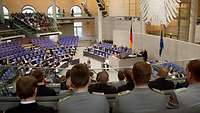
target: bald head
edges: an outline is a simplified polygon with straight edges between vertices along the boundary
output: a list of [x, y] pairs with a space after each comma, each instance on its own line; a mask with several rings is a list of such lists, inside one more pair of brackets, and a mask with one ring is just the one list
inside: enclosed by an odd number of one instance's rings
[[159, 68], [157, 75], [161, 78], [166, 78], [168, 75], [169, 69], [165, 68], [161, 68], [163, 67]]

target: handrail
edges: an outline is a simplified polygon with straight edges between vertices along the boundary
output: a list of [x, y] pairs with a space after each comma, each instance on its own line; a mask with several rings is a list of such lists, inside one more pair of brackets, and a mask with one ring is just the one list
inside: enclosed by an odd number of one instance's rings
[[0, 31], [0, 33], [9, 32], [19, 31], [21, 29], [13, 29], [11, 30], [4, 30]]
[[[2, 65], [4, 66], [0, 66], [2, 68], [3, 67], [7, 68], [11, 67], [16, 68], [22, 68], [20, 67], [28, 68], [41, 69], [58, 69], [63, 70], [61, 69], [69, 70], [72, 68], [55, 68], [57, 67], [53, 68], [45, 67], [41, 67], [27, 66], [14, 66]], [[112, 67], [114, 66], [108, 65], [110, 66], [109, 69], [109, 70], [113, 70], [117, 71], [119, 69], [129, 69], [130, 68], [131, 70], [132, 66], [117, 67]], [[107, 69], [109, 68], [90, 68], [90, 70], [98, 70]], [[162, 63], [158, 63], [156, 64], [152, 64], [152, 66], [157, 65], [164, 64]], [[171, 63], [173, 63], [172, 61]]]
[[16, 19], [29, 27], [33, 28], [32, 29], [37, 31], [35, 28], [29, 25], [23, 21], [21, 21], [18, 17], [14, 16], [15, 19], [16, 17]]
[[0, 36], [4, 38], [4, 37], [8, 37], [18, 35], [20, 35], [21, 30], [19, 29], [15, 30], [11, 30], [3, 31], [0, 32]]
[[[58, 17], [57, 15], [57, 18], [64, 17], [75, 17], [70, 15], [72, 14], [69, 12], [65, 12], [64, 16], [62, 12]], [[88, 16], [88, 14], [84, 12], [78, 14], [81, 14], [83, 16]]]
[[21, 28], [21, 30], [26, 32], [27, 33], [29, 34], [27, 35], [33, 35], [31, 33], [23, 28], [19, 25], [15, 23], [14, 24], [14, 25], [20, 28]]
[[0, 36], [0, 41], [1, 43], [1, 39], [4, 37]]
[[[61, 70], [66, 69], [64, 70], [69, 70], [72, 68], [53, 68], [45, 67], [41, 67], [27, 66], [14, 66], [2, 65], [4, 66], [0, 66], [2, 68], [27, 68], [40, 69], [50, 70], [55, 69]], [[132, 66], [128, 66], [126, 67], [110, 67], [109, 70], [115, 70], [116, 72], [116, 69], [123, 69], [132, 68]], [[90, 70], [100, 70], [105, 69], [105, 70], [108, 68], [90, 68]]]

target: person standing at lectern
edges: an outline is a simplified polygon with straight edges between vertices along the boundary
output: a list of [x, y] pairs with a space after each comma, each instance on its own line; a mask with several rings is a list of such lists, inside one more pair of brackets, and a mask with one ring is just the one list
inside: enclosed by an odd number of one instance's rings
[[145, 49], [143, 53], [143, 58], [145, 62], [147, 62], [148, 56], [147, 50]]

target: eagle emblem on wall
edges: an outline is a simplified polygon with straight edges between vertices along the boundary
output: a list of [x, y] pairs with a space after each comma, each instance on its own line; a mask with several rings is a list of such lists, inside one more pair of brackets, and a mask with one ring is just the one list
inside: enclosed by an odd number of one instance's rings
[[176, 18], [178, 13], [178, 9], [180, 6], [181, 0], [141, 0], [141, 16], [142, 20], [146, 23], [149, 23], [153, 25], [162, 25], [167, 26], [170, 22]]

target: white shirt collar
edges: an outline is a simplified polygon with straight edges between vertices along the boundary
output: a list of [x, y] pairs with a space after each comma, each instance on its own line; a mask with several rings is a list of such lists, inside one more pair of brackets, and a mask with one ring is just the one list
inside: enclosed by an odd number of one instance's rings
[[148, 85], [141, 85], [137, 86], [137, 84], [135, 88], [149, 88]]
[[195, 83], [197, 84], [189, 84], [188, 88], [189, 86], [189, 88], [192, 87], [200, 87], [200, 83]]
[[37, 101], [35, 100], [25, 101], [23, 100], [19, 103], [24, 104], [28, 104], [35, 103]]

